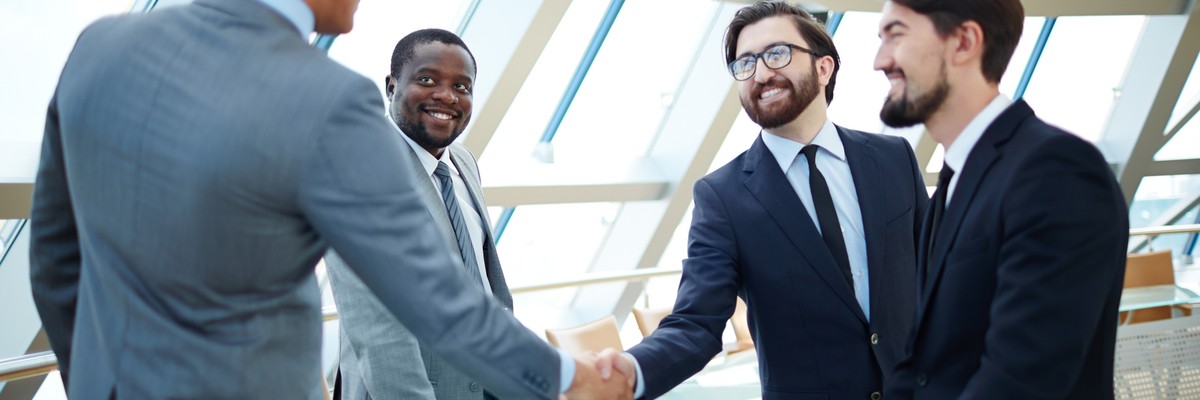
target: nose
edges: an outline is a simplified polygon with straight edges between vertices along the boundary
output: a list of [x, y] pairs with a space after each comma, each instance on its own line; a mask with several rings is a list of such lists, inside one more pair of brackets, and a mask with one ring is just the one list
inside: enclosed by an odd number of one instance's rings
[[886, 74], [886, 70], [891, 69], [894, 65], [894, 61], [891, 55], [891, 49], [884, 45], [880, 45], [874, 60], [873, 68], [878, 71], [884, 71]]
[[761, 84], [769, 82], [776, 74], [776, 71], [770, 68], [765, 65], [765, 60], [760, 57], [756, 59], [756, 64], [755, 68], [754, 79], [756, 82]]
[[433, 98], [438, 101], [442, 102], [446, 104], [457, 104], [459, 101], [459, 99], [452, 88], [441, 87], [433, 93]]

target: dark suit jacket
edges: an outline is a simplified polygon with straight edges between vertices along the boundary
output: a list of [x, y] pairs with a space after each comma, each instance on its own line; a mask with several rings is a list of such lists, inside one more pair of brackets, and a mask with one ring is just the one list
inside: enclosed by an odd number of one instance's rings
[[911, 357], [899, 365], [886, 399], [1104, 399], [1113, 397], [1113, 363], [1118, 304], [1122, 285], [1128, 230], [1127, 209], [1117, 183], [1101, 155], [1092, 145], [1037, 118], [1026, 102], [1016, 101], [990, 125], [970, 153], [939, 228], [938, 238], [928, 260], [920, 260], [925, 268]]
[[695, 203], [688, 253], [674, 310], [650, 337], [629, 350], [643, 369], [646, 398], [656, 398], [700, 370], [722, 347], [721, 335], [735, 306], [735, 296], [741, 296], [747, 304], [750, 330], [756, 344], [764, 399], [867, 399], [873, 391], [882, 391], [882, 380], [902, 354], [904, 341], [910, 329], [915, 301], [915, 246], [927, 195], [913, 152], [903, 138], [863, 133], [838, 127], [861, 207], [867, 247], [871, 316], [869, 324], [810, 216], [760, 137], [748, 151], [694, 184]]

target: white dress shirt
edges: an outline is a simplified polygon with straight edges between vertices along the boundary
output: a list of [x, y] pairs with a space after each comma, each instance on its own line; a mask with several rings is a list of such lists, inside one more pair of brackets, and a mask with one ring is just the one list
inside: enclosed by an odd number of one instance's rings
[[955, 173], [948, 184], [945, 207], [948, 207], [970, 152], [986, 130], [998, 116], [1012, 104], [1012, 100], [1000, 93], [982, 110], [968, 124], [955, 140], [945, 150], [944, 161]]
[[[854, 285], [854, 295], [864, 315], [870, 320], [868, 267], [866, 245], [860, 206], [856, 190], [841, 138], [832, 122], [827, 120], [810, 144], [820, 146], [816, 156], [816, 166], [826, 180], [838, 217], [842, 232], [834, 233], [843, 235]], [[778, 163], [818, 231], [820, 227], [810, 187], [808, 159], [800, 153], [805, 144], [781, 137], [764, 130], [761, 136], [764, 143]]]

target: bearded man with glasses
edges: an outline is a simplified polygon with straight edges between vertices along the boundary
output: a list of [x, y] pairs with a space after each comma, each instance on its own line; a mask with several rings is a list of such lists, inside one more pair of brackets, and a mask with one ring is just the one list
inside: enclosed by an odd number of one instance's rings
[[826, 116], [841, 60], [824, 26], [802, 9], [780, 2], [761, 2], [739, 10], [726, 32], [726, 60], [731, 74], [738, 83], [741, 102], [749, 117], [763, 128], [760, 135], [746, 152], [694, 184], [695, 205], [684, 268], [673, 313], [665, 318], [654, 333], [624, 354], [611, 349], [602, 352], [597, 363], [602, 375], [613, 367], [635, 379], [635, 398], [657, 398], [701, 369], [722, 349], [722, 333], [739, 297], [747, 303], [750, 331], [756, 344], [763, 399], [878, 399], [895, 363], [901, 358], [914, 313], [917, 235], [928, 199], [920, 169], [910, 146], [903, 138], [859, 132], [834, 125]]

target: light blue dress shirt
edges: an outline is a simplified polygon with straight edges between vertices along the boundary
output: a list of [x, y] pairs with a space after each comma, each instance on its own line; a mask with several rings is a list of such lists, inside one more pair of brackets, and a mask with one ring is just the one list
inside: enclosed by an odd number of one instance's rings
[[[866, 245], [860, 206], [856, 190], [841, 138], [832, 122], [827, 120], [810, 144], [821, 147], [816, 154], [816, 166], [826, 180], [837, 213], [841, 230], [845, 243], [854, 285], [854, 295], [864, 315], [870, 320], [869, 287]], [[778, 136], [764, 130], [761, 136], [764, 143], [778, 163], [818, 231], [820, 227], [810, 188], [808, 160], [800, 152], [804, 144]]]
[[[306, 38], [308, 34], [312, 33], [315, 25], [315, 18], [310, 8], [301, 0], [258, 0], [284, 17], [295, 27], [302, 38]], [[575, 374], [574, 358], [571, 354], [559, 349], [561, 361], [560, 374], [560, 393], [564, 393], [569, 390]]]
[[302, 0], [258, 0], [281, 15], [291, 23], [302, 37], [306, 39], [309, 34], [313, 32], [315, 24], [315, 18], [309, 6]]

